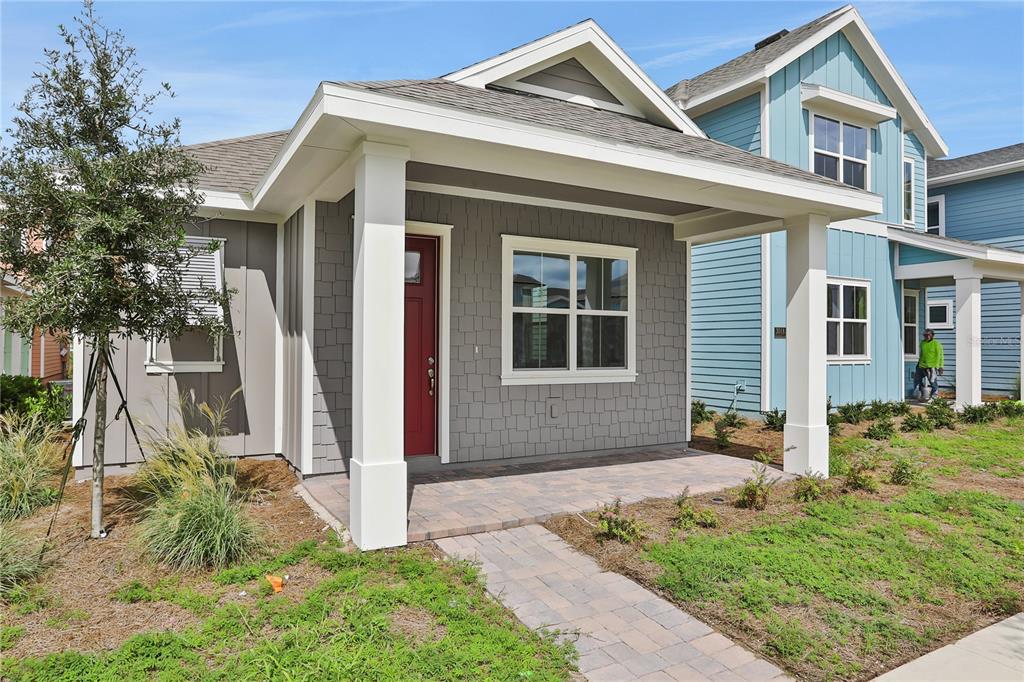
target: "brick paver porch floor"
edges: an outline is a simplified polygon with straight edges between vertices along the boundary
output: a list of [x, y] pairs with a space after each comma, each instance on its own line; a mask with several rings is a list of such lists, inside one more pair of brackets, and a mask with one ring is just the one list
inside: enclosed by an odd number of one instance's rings
[[[645, 450], [528, 464], [505, 463], [410, 474], [408, 538], [410, 542], [498, 530], [541, 522], [557, 514], [596, 509], [619, 496], [626, 503], [649, 498], [673, 497], [688, 486], [692, 495], [737, 485], [751, 475], [751, 462], [721, 455], [700, 453], [677, 447], [663, 447]], [[345, 527], [349, 525], [349, 478], [343, 474], [306, 479], [302, 484], [313, 498]]]

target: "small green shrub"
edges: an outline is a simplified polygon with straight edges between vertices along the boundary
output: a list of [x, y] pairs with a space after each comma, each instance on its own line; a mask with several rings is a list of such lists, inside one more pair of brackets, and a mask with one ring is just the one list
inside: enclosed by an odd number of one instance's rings
[[830, 492], [831, 487], [822, 475], [811, 472], [799, 477], [796, 482], [793, 495], [794, 499], [801, 502], [810, 502], [818, 500]]
[[0, 521], [20, 518], [29, 515], [37, 508], [51, 504], [55, 500], [57, 492], [53, 479], [60, 469], [62, 448], [58, 440], [59, 430], [38, 415], [29, 416], [13, 412], [0, 417]]
[[906, 416], [911, 413], [911, 408], [910, 404], [904, 401], [894, 401], [889, 403], [890, 408], [890, 412], [893, 417], [901, 417]]
[[908, 457], [904, 456], [899, 456], [894, 462], [890, 471], [889, 480], [893, 485], [907, 486], [915, 484], [922, 480], [923, 474], [920, 466]]
[[889, 440], [896, 434], [895, 425], [890, 417], [886, 416], [879, 419], [865, 430], [865, 436], [870, 439], [875, 440]]
[[782, 432], [785, 426], [787, 418], [787, 414], [785, 410], [781, 411], [777, 408], [771, 410], [763, 413], [765, 428], [771, 431]]
[[691, 424], [695, 425], [712, 420], [715, 413], [713, 410], [708, 409], [706, 402], [699, 400], [693, 400], [691, 403]]
[[721, 449], [727, 449], [731, 444], [731, 435], [735, 430], [727, 424], [724, 417], [714, 421], [714, 438], [716, 446]]
[[215, 568], [219, 569], [241, 561], [251, 560], [265, 549], [262, 528], [247, 515], [242, 501], [238, 499], [234, 485], [205, 481], [190, 484], [176, 494], [160, 497], [146, 512], [139, 524], [139, 538], [143, 548], [154, 560], [179, 569], [192, 570]]
[[1018, 400], [1003, 400], [996, 404], [1000, 415], [1007, 418], [1017, 418], [1024, 417], [1024, 401]]
[[753, 466], [754, 476], [745, 480], [739, 491], [735, 504], [737, 507], [756, 510], [764, 510], [768, 504], [771, 490], [780, 478], [770, 478], [768, 466], [763, 462], [756, 462]]
[[866, 403], [862, 401], [841, 405], [837, 408], [837, 412], [841, 421], [845, 423], [853, 424], [857, 424], [865, 418]]
[[911, 412], [905, 416], [901, 425], [902, 432], [930, 432], [934, 430], [935, 426], [933, 422], [929, 419], [927, 415], [917, 412]]
[[940, 399], [929, 402], [925, 409], [925, 413], [929, 420], [933, 423], [936, 428], [955, 429], [957, 421], [957, 414], [948, 402]]
[[893, 413], [891, 404], [885, 401], [876, 400], [872, 400], [870, 404], [864, 412], [864, 417], [869, 420], [874, 420], [893, 417]]
[[842, 422], [838, 413], [834, 412], [829, 412], [827, 415], [827, 423], [830, 437], [834, 437], [839, 436]]
[[848, 490], [860, 490], [868, 492], [877, 492], [879, 489], [879, 485], [872, 472], [877, 466], [877, 462], [870, 456], [863, 455], [854, 459], [850, 464], [847, 472], [844, 478], [844, 487]]
[[6, 601], [28, 582], [32, 580], [41, 573], [43, 566], [38, 551], [29, 547], [27, 543], [10, 528], [0, 524], [0, 601]]
[[13, 413], [25, 414], [27, 410], [27, 401], [44, 394], [46, 390], [45, 384], [39, 379], [34, 377], [4, 374], [0, 376], [0, 414], [6, 415]]
[[25, 401], [26, 415], [37, 415], [45, 422], [59, 428], [63, 427], [64, 422], [71, 418], [71, 407], [72, 397], [70, 393], [65, 391], [63, 387], [57, 384], [47, 384], [41, 394], [27, 397]]
[[746, 425], [746, 420], [738, 414], [737, 410], [731, 409], [723, 414], [719, 421], [723, 422], [727, 426], [731, 428], [740, 428]]
[[621, 499], [617, 498], [612, 505], [605, 505], [598, 513], [598, 535], [603, 538], [616, 540], [624, 544], [633, 544], [641, 541], [646, 537], [647, 531], [646, 525], [639, 519], [624, 512], [621, 505]]
[[25, 628], [21, 626], [8, 626], [4, 625], [0, 627], [0, 652], [8, 651], [14, 647], [18, 641], [26, 632]]
[[721, 522], [718, 515], [712, 508], [696, 508], [688, 497], [686, 491], [675, 500], [678, 510], [675, 523], [676, 527], [681, 528], [692, 528], [696, 527], [707, 528], [717, 528]]
[[961, 409], [959, 416], [960, 421], [970, 424], [979, 424], [988, 423], [994, 420], [997, 415], [997, 408], [991, 403], [977, 405], [964, 405]]

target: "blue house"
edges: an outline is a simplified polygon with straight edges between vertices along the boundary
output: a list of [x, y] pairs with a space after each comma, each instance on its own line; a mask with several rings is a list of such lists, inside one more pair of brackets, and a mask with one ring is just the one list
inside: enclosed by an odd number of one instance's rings
[[[928, 168], [927, 229], [929, 233], [1024, 251], [1024, 143], [953, 159], [930, 161]], [[993, 282], [982, 284], [982, 329], [981, 340], [983, 393], [987, 395], [1019, 395], [1021, 371], [1021, 288], [1019, 282]], [[955, 290], [951, 287], [936, 287], [927, 290], [927, 310], [922, 315], [947, 349], [947, 357], [955, 355]], [[955, 361], [945, 379], [952, 385], [956, 384]]]
[[[929, 160], [947, 155], [947, 146], [854, 7], [849, 4], [791, 31], [782, 30], [763, 39], [750, 51], [707, 72], [672, 86], [666, 92], [712, 138], [882, 196], [883, 213], [864, 219], [830, 221], [827, 236], [827, 284], [820, 304], [827, 307], [825, 376], [831, 403], [902, 399], [908, 395], [929, 293], [952, 300], [949, 317], [965, 320], [965, 331], [980, 314], [981, 280], [985, 280], [985, 297], [1005, 296], [1024, 278], [1024, 259], [999, 230], [983, 245], [959, 240], [983, 237], [966, 226], [947, 236], [928, 232], [927, 183]], [[787, 406], [787, 292], [786, 233], [734, 219], [733, 239], [708, 242], [694, 228], [691, 326], [693, 395], [719, 410], [733, 408], [748, 414]], [[977, 372], [982, 360], [995, 363], [991, 353], [955, 352], [958, 344], [974, 345], [967, 330], [963, 339], [949, 340], [951, 376], [960, 376], [957, 404], [981, 402], [981, 386], [962, 379]], [[694, 216], [676, 223], [677, 237], [707, 217]], [[1016, 367], [1007, 366], [1004, 381], [1010, 383]]]

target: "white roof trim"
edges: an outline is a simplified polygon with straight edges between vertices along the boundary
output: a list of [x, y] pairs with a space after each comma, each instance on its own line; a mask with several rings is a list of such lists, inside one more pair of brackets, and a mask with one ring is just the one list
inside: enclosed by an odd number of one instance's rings
[[929, 178], [927, 184], [929, 188], [948, 185], [1021, 171], [1024, 171], [1024, 159], [1012, 161], [980, 168]]
[[837, 31], [843, 30], [849, 40], [898, 111], [904, 114], [904, 132], [914, 132], [925, 146], [928, 156], [939, 158], [948, 155], [948, 147], [925, 113], [868, 28], [862, 17], [851, 4], [837, 11], [832, 19], [824, 23], [821, 28], [806, 39], [759, 70], [702, 96], [688, 99], [684, 103], [684, 108], [689, 112], [705, 104], [724, 96], [736, 89], [769, 77], [784, 68], [794, 60]]
[[[634, 103], [650, 120], [699, 137], [706, 137], [702, 130], [672, 102], [669, 98], [620, 47], [591, 19], [580, 23], [527, 44], [444, 76], [448, 80], [469, 86], [483, 88], [489, 84], [516, 78], [523, 72], [532, 71], [541, 63], [554, 63], [567, 52], [586, 46], [595, 48], [631, 86]], [[606, 88], [619, 98], [621, 93], [613, 89], [614, 85], [596, 75]], [[636, 100], [647, 105], [642, 107]]]
[[[888, 237], [891, 241], [954, 256], [993, 263], [999, 263], [1024, 266], [1024, 253], [977, 242], [968, 242], [949, 239], [914, 230], [897, 227], [889, 226]], [[1024, 278], [1024, 269], [1020, 273]]]
[[847, 94], [821, 85], [801, 83], [801, 102], [826, 115], [833, 114], [854, 122], [862, 122], [875, 125], [883, 121], [894, 119], [898, 114], [895, 108], [872, 102], [866, 99]]

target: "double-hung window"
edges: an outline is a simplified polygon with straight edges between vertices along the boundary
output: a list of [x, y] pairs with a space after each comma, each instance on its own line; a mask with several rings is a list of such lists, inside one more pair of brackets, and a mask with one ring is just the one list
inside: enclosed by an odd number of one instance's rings
[[828, 359], [834, 361], [866, 361], [870, 360], [869, 298], [869, 282], [860, 280], [851, 280], [829, 279], [827, 283], [827, 302], [826, 347]]
[[913, 224], [915, 220], [915, 216], [914, 212], [915, 208], [915, 164], [913, 159], [904, 158], [903, 163], [903, 217], [904, 223]]
[[917, 357], [918, 353], [917, 341], [918, 335], [918, 292], [914, 290], [906, 290], [903, 295], [903, 313], [902, 330], [903, 352], [906, 359], [913, 359]]
[[869, 129], [822, 116], [813, 115], [813, 173], [865, 190], [868, 184], [868, 149]]
[[937, 195], [929, 198], [927, 202], [926, 223], [926, 231], [930, 234], [945, 236], [945, 202], [944, 195]]
[[633, 381], [636, 375], [635, 362], [636, 252], [634, 248], [505, 235], [503, 241], [502, 382], [507, 384], [582, 383], [595, 382]]
[[[145, 365], [147, 373], [158, 374], [193, 372], [221, 372], [223, 368], [223, 336], [212, 337], [207, 331], [195, 327], [173, 339], [160, 339], [152, 338], [148, 341]], [[208, 289], [223, 291], [225, 286], [224, 267], [224, 239], [218, 238], [187, 236], [185, 248], [192, 254], [179, 273], [183, 290], [196, 292]], [[224, 311], [218, 301], [206, 301], [199, 304], [207, 316], [223, 319]], [[211, 244], [216, 244], [220, 247], [211, 251]]]

